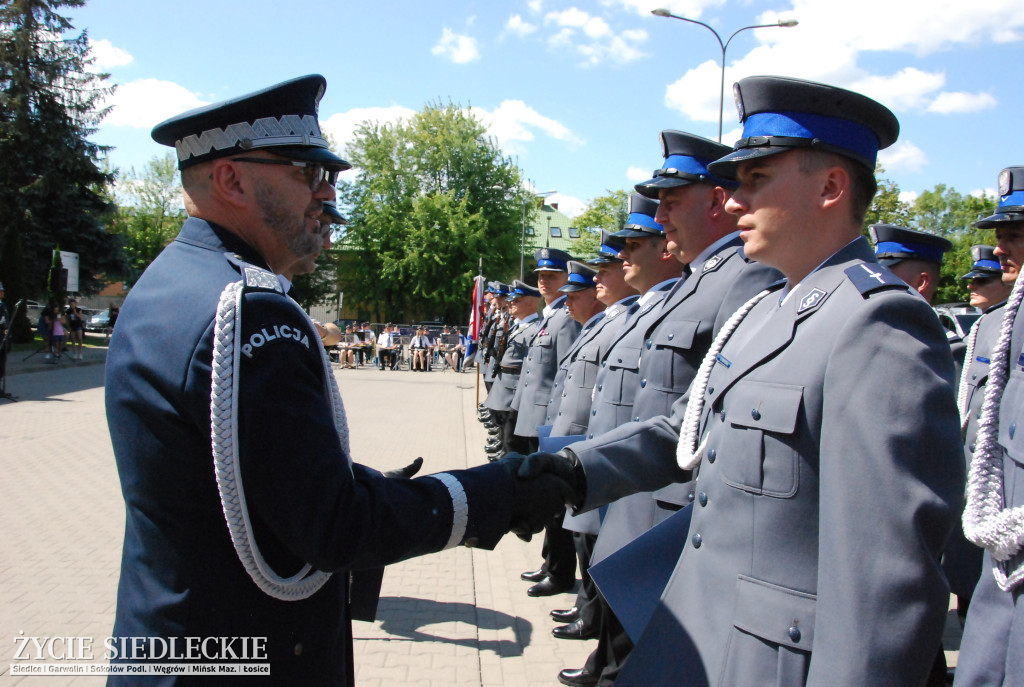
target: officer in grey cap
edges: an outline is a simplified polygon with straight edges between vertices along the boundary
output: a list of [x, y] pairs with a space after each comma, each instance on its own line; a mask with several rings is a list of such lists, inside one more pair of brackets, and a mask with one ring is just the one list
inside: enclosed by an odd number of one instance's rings
[[972, 261], [972, 266], [970, 271], [960, 278], [967, 282], [967, 287], [970, 293], [970, 304], [984, 312], [996, 305], [1005, 302], [1012, 288], [1012, 283], [1008, 284], [1002, 281], [1002, 271], [999, 260], [995, 253], [995, 247], [986, 245], [975, 245], [971, 247]]
[[[954, 370], [942, 328], [929, 306], [903, 282], [877, 262], [860, 229], [876, 188], [873, 173], [878, 150], [896, 141], [899, 123], [889, 110], [860, 94], [812, 82], [780, 77], [749, 77], [736, 84], [737, 100], [744, 131], [733, 152], [708, 166], [710, 173], [741, 182], [725, 206], [737, 218], [746, 257], [781, 270], [786, 279], [750, 299], [722, 325], [691, 386], [677, 452], [624, 461], [540, 455], [529, 457], [519, 471], [525, 478], [543, 469], [577, 479], [576, 505], [586, 510], [633, 492], [656, 489], [680, 478], [680, 470], [696, 470], [695, 501], [617, 554], [639, 562], [669, 541], [682, 552], [651, 592], [650, 610], [633, 625], [635, 645], [615, 687], [658, 684], [691, 685], [924, 684], [939, 646], [950, 594], [938, 562], [963, 495], [962, 454], [953, 390]], [[601, 587], [614, 610], [618, 593], [642, 584], [633, 573], [628, 581], [618, 576]]]
[[[362, 590], [350, 581], [356, 573], [413, 556], [465, 544], [491, 549], [510, 526], [525, 535], [563, 507], [562, 483], [515, 484], [513, 462], [411, 479], [393, 479], [351, 460], [345, 411], [330, 365], [308, 317], [285, 293], [278, 276], [309, 271], [324, 242], [321, 219], [324, 203], [335, 199], [334, 177], [350, 165], [330, 151], [316, 116], [327, 81], [314, 74], [176, 116], [153, 129], [153, 139], [176, 149], [188, 216], [178, 237], [150, 265], [127, 297], [110, 344], [106, 367], [106, 414], [126, 508], [126, 524], [110, 663], [166, 663], [138, 646], [139, 637], [181, 648], [199, 638], [260, 638], [247, 648], [264, 654], [280, 684], [352, 685], [351, 600], [375, 599], [379, 586]], [[204, 652], [202, 663], [230, 662], [242, 645], [226, 654]], [[126, 674], [109, 676], [108, 685], [135, 682]], [[175, 685], [191, 678], [171, 676], [163, 683]], [[159, 336], [174, 322], [175, 337]]]
[[[1024, 262], [1024, 165], [1003, 169], [998, 178], [999, 203], [995, 213], [975, 223], [979, 228], [995, 230], [997, 242], [995, 253], [1001, 265], [1004, 283], [1015, 283], [1005, 307], [982, 317], [978, 330], [975, 354], [964, 375], [986, 374], [984, 401], [973, 444], [963, 528], [968, 540], [985, 549], [979, 582], [974, 590], [967, 617], [954, 683], [959, 686], [1024, 684], [1024, 667], [1019, 650], [1024, 640], [1024, 606], [1020, 604], [1024, 567], [1024, 530], [1020, 516], [1024, 503], [1024, 452], [1015, 431], [1024, 417], [1024, 397], [1021, 392], [1024, 321], [1019, 312], [1024, 293], [1024, 281], [1018, 277]], [[979, 388], [974, 389], [963, 409], [972, 422], [977, 415]], [[991, 360], [984, 368], [977, 364], [985, 356]]]

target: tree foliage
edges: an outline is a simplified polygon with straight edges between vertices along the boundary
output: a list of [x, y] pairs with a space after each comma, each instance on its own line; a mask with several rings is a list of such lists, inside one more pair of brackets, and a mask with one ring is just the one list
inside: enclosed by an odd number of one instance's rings
[[103, 85], [107, 75], [90, 72], [91, 59], [86, 33], [65, 37], [74, 30], [69, 20], [59, 13], [60, 8], [79, 8], [85, 0], [17, 0], [0, 3], [0, 161], [0, 256], [0, 267], [9, 268], [7, 250], [14, 242], [6, 238], [12, 232], [18, 235], [24, 268], [20, 283], [8, 283], [8, 296], [13, 299], [45, 293], [52, 251], [58, 243], [64, 250], [79, 253], [82, 291], [98, 290], [102, 274], [120, 270], [124, 261], [117, 242], [104, 228], [114, 208], [106, 192], [112, 176], [100, 167], [104, 149], [87, 139], [106, 112], [102, 104], [111, 89]]
[[614, 191], [608, 190], [606, 195], [592, 199], [583, 213], [576, 217], [574, 221], [584, 234], [577, 245], [576, 251], [583, 257], [590, 253], [595, 253], [600, 245], [601, 230], [612, 232], [620, 231], [625, 225], [628, 215], [628, 207], [631, 190], [620, 189]]
[[117, 198], [118, 208], [110, 223], [110, 231], [120, 238], [127, 263], [125, 279], [132, 284], [164, 248], [174, 239], [186, 217], [182, 199], [182, 191], [175, 158], [171, 152], [161, 157], [153, 157], [139, 173], [133, 168], [119, 180]]
[[518, 268], [522, 215], [526, 196], [518, 168], [497, 147], [473, 112], [450, 103], [430, 103], [408, 121], [390, 125], [367, 121], [359, 127], [345, 154], [358, 170], [355, 181], [338, 186], [339, 204], [348, 208], [350, 221], [340, 245], [339, 283], [348, 303], [358, 303], [360, 317], [400, 321], [433, 319], [462, 323], [466, 318], [473, 279], [482, 258], [484, 275], [504, 279]]

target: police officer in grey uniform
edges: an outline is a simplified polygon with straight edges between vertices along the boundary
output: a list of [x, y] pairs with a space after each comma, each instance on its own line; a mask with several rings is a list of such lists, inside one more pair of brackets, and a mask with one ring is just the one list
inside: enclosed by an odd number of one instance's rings
[[[175, 147], [189, 216], [177, 238], [157, 257], [129, 293], [111, 339], [106, 366], [106, 413], [126, 507], [126, 525], [112, 645], [112, 663], [169, 662], [138, 647], [138, 638], [159, 638], [178, 655], [198, 638], [258, 638], [278, 684], [352, 685], [350, 602], [363, 596], [350, 580], [356, 572], [458, 545], [493, 547], [510, 525], [525, 534], [563, 505], [557, 482], [540, 489], [513, 480], [514, 462], [411, 479], [392, 479], [351, 460], [345, 412], [329, 362], [309, 318], [285, 293], [278, 276], [311, 271], [324, 240], [320, 222], [323, 204], [334, 199], [333, 178], [350, 165], [329, 150], [315, 114], [327, 81], [313, 74], [172, 118], [154, 128], [154, 140]], [[109, 677], [110, 684], [179, 684], [192, 678], [179, 675], [139, 680], [128, 673]], [[203, 656], [203, 663], [231, 661], [231, 655]], [[164, 336], [172, 317], [176, 328], [174, 337]]]
[[[622, 460], [643, 445], [635, 436], [646, 431], [650, 422], [669, 422], [677, 432], [683, 413], [678, 408], [675, 421], [667, 418], [691, 383], [716, 331], [739, 306], [781, 276], [778, 271], [745, 258], [735, 218], [724, 209], [735, 183], [710, 174], [706, 165], [730, 152], [731, 148], [692, 134], [669, 130], [660, 133], [664, 160], [652, 179], [636, 185], [639, 193], [660, 200], [655, 219], [664, 227], [668, 249], [687, 269], [689, 276], [677, 283], [644, 323], [638, 373], [640, 382], [633, 401], [633, 422], [569, 448], [579, 455], [602, 452]], [[657, 504], [668, 502], [674, 510], [685, 505], [692, 490], [685, 482], [653, 493], [641, 492], [611, 503], [602, 523], [592, 559], [595, 564], [646, 531], [672, 511], [662, 511]], [[607, 656], [597, 682], [611, 685], [628, 656], [629, 643], [614, 620], [604, 624], [597, 654]], [[588, 661], [587, 669], [592, 672], [600, 662]], [[562, 671], [564, 681], [574, 671]]]
[[1024, 345], [1024, 321], [1019, 312], [1024, 289], [1019, 273], [1024, 263], [1024, 166], [1005, 168], [998, 177], [999, 203], [995, 213], [975, 223], [980, 228], [995, 229], [997, 244], [995, 252], [1001, 264], [1004, 282], [1016, 281], [1001, 318], [984, 316], [978, 333], [980, 341], [989, 319], [1000, 321], [996, 341], [992, 346], [984, 402], [971, 461], [963, 526], [967, 539], [985, 548], [980, 579], [974, 591], [966, 621], [954, 684], [958, 686], [1024, 685], [1024, 666], [1019, 649], [1024, 645], [1024, 607], [1021, 603], [1021, 581], [1024, 577], [1024, 555], [1020, 550], [1024, 535], [1020, 514], [1024, 505], [1024, 455], [1016, 431], [1024, 416], [1022, 352]]
[[737, 83], [737, 102], [745, 129], [732, 154], [709, 165], [709, 172], [741, 182], [725, 207], [737, 217], [746, 256], [780, 270], [787, 280], [751, 299], [722, 326], [691, 388], [676, 455], [655, 454], [631, 464], [538, 454], [527, 459], [520, 474], [550, 469], [578, 480], [577, 496], [585, 509], [678, 479], [679, 471], [697, 469], [695, 503], [642, 537], [620, 555], [632, 555], [667, 531], [683, 548], [657, 604], [637, 631], [636, 646], [615, 685], [922, 684], [928, 675], [942, 633], [949, 591], [938, 562], [962, 496], [963, 480], [949, 477], [963, 461], [953, 392], [953, 365], [942, 328], [928, 305], [888, 270], [878, 265], [860, 229], [875, 188], [873, 172], [877, 151], [895, 142], [899, 125], [889, 110], [862, 95], [816, 83], [780, 77], [750, 77]]
[[507, 341], [504, 352], [497, 365], [495, 382], [485, 402], [487, 408], [493, 411], [495, 419], [503, 429], [500, 435], [502, 442], [501, 453], [527, 449], [529, 445], [524, 438], [515, 436], [516, 412], [511, 406], [521, 375], [523, 364], [530, 346], [540, 330], [541, 295], [540, 290], [516, 279], [507, 298], [511, 320], [507, 330]]
[[[1006, 282], [993, 246], [976, 245], [971, 247], [972, 257], [972, 269], [960, 279], [969, 280], [972, 306], [983, 308], [983, 315], [974, 324], [965, 341], [966, 361], [958, 385], [958, 405], [964, 439], [966, 467], [968, 471], [976, 448], [977, 433], [993, 349], [997, 339], [1007, 297], [1013, 288], [1016, 272], [1008, 273]], [[958, 523], [949, 539], [943, 559], [943, 568], [950, 583], [951, 590], [957, 597], [957, 613], [962, 621], [966, 616], [974, 589], [982, 573], [983, 549], [966, 540], [961, 523]]]

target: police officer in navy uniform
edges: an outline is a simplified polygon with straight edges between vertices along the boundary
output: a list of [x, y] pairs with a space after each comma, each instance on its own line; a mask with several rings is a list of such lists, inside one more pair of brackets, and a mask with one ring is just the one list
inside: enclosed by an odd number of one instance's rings
[[782, 271], [786, 280], [754, 296], [723, 324], [690, 390], [677, 453], [655, 453], [629, 463], [537, 454], [521, 466], [524, 477], [546, 469], [577, 480], [577, 497], [584, 509], [677, 480], [681, 470], [696, 470], [696, 501], [632, 544], [639, 549], [665, 532], [676, 533], [682, 551], [649, 617], [638, 624], [635, 647], [616, 687], [658, 684], [693, 685], [924, 684], [942, 635], [950, 593], [938, 562], [963, 495], [962, 454], [953, 389], [953, 365], [941, 326], [928, 305], [887, 269], [878, 265], [860, 230], [875, 189], [873, 172], [878, 151], [896, 140], [899, 124], [889, 110], [862, 95], [812, 82], [779, 77], [749, 77], [737, 83], [737, 101], [744, 130], [734, 152], [708, 166], [710, 173], [741, 182], [725, 206], [737, 217], [746, 256]]
[[1005, 302], [1012, 288], [1013, 283], [1004, 283], [999, 259], [995, 252], [995, 247], [986, 245], [975, 245], [971, 247], [972, 261], [972, 266], [970, 271], [960, 279], [966, 281], [970, 296], [969, 303], [984, 313], [998, 304]]
[[[1024, 165], [1003, 169], [998, 178], [999, 203], [995, 213], [977, 222], [976, 227], [995, 230], [997, 245], [995, 251], [1001, 265], [1004, 284], [1015, 283], [1001, 317], [996, 312], [982, 317], [976, 346], [990, 349], [990, 364], [976, 371], [987, 372], [984, 405], [973, 442], [974, 448], [968, 479], [967, 500], [962, 523], [967, 539], [985, 548], [980, 578], [972, 597], [964, 630], [954, 685], [961, 687], [1024, 684], [1024, 663], [1020, 658], [1020, 648], [1024, 642], [1024, 607], [1021, 603], [1021, 582], [1024, 577], [1024, 554], [1020, 551], [1024, 533], [1019, 514], [1024, 503], [1024, 455], [1017, 430], [1024, 416], [1022, 352], [1024, 348], [1024, 320], [1019, 313], [1024, 284], [1018, 275], [1024, 264]], [[982, 390], [975, 389], [968, 406], [972, 423], [977, 415], [975, 398]], [[990, 347], [982, 343], [989, 326], [999, 324]], [[971, 374], [977, 354], [965, 372]]]
[[[273, 670], [275, 684], [351, 685], [353, 677], [349, 600], [349, 573], [458, 545], [492, 548], [510, 525], [522, 532], [533, 530], [561, 505], [555, 482], [540, 488], [513, 482], [514, 464], [500, 464], [412, 479], [391, 479], [351, 461], [344, 409], [330, 366], [307, 316], [285, 293], [277, 274], [310, 272], [324, 240], [319, 227], [323, 203], [334, 199], [333, 176], [349, 166], [329, 150], [318, 125], [317, 108], [327, 82], [314, 74], [181, 115], [156, 126], [153, 139], [176, 148], [189, 217], [178, 236], [147, 269], [128, 295], [112, 338], [106, 366], [106, 411], [126, 508], [126, 525], [113, 640], [113, 662], [170, 661], [135, 647], [136, 638], [156, 638], [179, 647], [202, 638], [261, 638], [259, 650]], [[181, 675], [164, 679], [146, 676], [144, 684], [180, 684], [192, 679]], [[187, 320], [174, 319], [175, 337], [166, 336], [171, 314], [189, 312]], [[231, 656], [205, 655], [201, 662], [228, 662]], [[129, 684], [132, 676], [110, 676], [110, 683]]]

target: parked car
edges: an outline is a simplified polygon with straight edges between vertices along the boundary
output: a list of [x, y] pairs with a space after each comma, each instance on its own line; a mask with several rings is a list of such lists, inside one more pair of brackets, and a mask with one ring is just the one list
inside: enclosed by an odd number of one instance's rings
[[942, 324], [946, 329], [955, 333], [962, 338], [966, 338], [974, 322], [981, 317], [982, 311], [965, 303], [949, 303], [940, 305], [934, 308]]
[[89, 318], [85, 327], [87, 331], [104, 333], [109, 329], [110, 323], [109, 311], [102, 311]]

